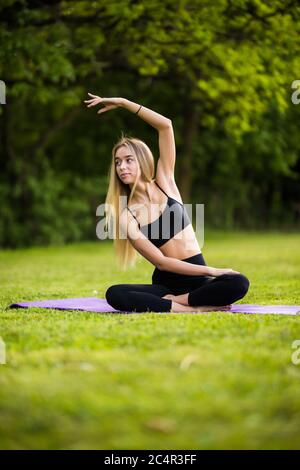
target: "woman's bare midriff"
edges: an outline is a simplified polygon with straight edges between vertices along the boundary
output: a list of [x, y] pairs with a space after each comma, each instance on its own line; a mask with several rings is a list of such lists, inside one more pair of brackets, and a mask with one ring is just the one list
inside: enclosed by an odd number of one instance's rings
[[166, 256], [175, 258], [181, 260], [188, 258], [197, 254], [202, 253], [200, 248], [192, 225], [191, 224], [186, 227], [173, 238], [167, 241], [164, 245], [159, 248], [162, 253]]

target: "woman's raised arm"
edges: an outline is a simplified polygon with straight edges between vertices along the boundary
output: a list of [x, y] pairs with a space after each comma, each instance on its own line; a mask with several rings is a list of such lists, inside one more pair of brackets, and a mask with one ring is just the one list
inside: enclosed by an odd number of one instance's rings
[[105, 105], [97, 111], [98, 114], [120, 107], [124, 108], [138, 115], [142, 119], [159, 131], [168, 128], [172, 123], [170, 119], [144, 106], [137, 103], [131, 101], [125, 98], [118, 98], [114, 97], [110, 98], [102, 97], [88, 93], [91, 97], [89, 99], [84, 101], [87, 105], [87, 107], [92, 107], [98, 104]]
[[137, 113], [139, 117], [156, 129], [157, 131], [170, 127], [171, 123], [170, 119], [144, 106], [134, 102], [130, 101], [124, 97], [122, 100], [122, 107], [132, 112]]

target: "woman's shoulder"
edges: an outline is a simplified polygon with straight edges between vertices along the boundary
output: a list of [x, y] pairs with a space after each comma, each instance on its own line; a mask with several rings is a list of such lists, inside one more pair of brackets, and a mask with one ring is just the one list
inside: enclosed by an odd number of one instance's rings
[[163, 176], [157, 177], [152, 181], [154, 185], [158, 185], [169, 197], [173, 198], [182, 204], [183, 204], [181, 195], [176, 183], [175, 179], [173, 177], [170, 181], [167, 177]]

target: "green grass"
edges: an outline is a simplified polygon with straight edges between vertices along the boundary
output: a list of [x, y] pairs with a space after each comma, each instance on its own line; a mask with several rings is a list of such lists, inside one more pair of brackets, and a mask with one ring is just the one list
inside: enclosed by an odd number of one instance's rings
[[[300, 339], [300, 318], [291, 316], [229, 314], [220, 312], [202, 315], [188, 314], [101, 314], [36, 309], [6, 310], [6, 306], [15, 301], [99, 295], [103, 297], [108, 285], [126, 282], [150, 283], [153, 267], [144, 260], [127, 274], [118, 270], [111, 242], [98, 242], [56, 247], [1, 251], [0, 255], [1, 293], [0, 335], [6, 343], [6, 365], [0, 365], [0, 449], [9, 449], [294, 449], [299, 448], [300, 408], [300, 365], [294, 365], [291, 360], [293, 340]], [[206, 233], [203, 254], [208, 265], [233, 268], [247, 275], [251, 282], [249, 293], [239, 303], [279, 304], [299, 304], [300, 235], [283, 233]]]

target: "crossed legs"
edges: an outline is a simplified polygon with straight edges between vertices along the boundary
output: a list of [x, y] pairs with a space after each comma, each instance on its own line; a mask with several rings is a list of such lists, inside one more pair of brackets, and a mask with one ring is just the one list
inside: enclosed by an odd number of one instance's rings
[[148, 311], [159, 312], [188, 312], [195, 311], [201, 312], [214, 310], [214, 306], [222, 307], [222, 309], [228, 309], [230, 305], [245, 296], [249, 288], [250, 283], [246, 276], [239, 274], [225, 274], [214, 278], [206, 280], [204, 284], [190, 292], [177, 296], [172, 294], [172, 289], [160, 284], [122, 284], [110, 286], [107, 290], [105, 296], [108, 303], [117, 310], [132, 312], [144, 312]]
[[117, 284], [109, 287], [106, 292], [105, 295], [107, 301], [111, 306], [117, 310], [132, 312], [132, 311], [139, 312], [153, 311], [154, 312], [167, 312], [171, 311], [172, 301], [163, 298], [164, 295], [173, 293], [172, 291], [163, 285], [157, 284]]
[[244, 297], [247, 293], [250, 285], [248, 278], [242, 274], [225, 274], [215, 278], [209, 279], [202, 285], [198, 288], [184, 294], [178, 295], [167, 294], [163, 298], [188, 306], [228, 306]]

